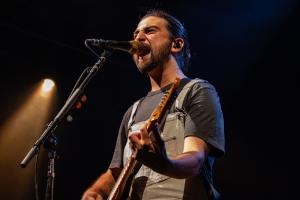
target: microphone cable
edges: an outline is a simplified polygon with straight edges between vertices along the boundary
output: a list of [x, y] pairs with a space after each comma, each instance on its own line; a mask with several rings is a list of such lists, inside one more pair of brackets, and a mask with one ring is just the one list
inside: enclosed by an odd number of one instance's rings
[[100, 58], [99, 54], [90, 47], [87, 41], [86, 39], [84, 43], [87, 48], [95, 55], [99, 58]]
[[[91, 68], [92, 67], [86, 67], [83, 71], [80, 76], [77, 80], [68, 98], [66, 99], [69, 99], [75, 90], [82, 80], [84, 75], [84, 74], [88, 74], [88, 73]], [[105, 49], [101, 55], [100, 55], [94, 50], [91, 48], [87, 42], [87, 41], [86, 39], [84, 43], [85, 45], [97, 58], [101, 59], [105, 53], [111, 52], [113, 50], [108, 51], [106, 50]]]
[[38, 167], [38, 162], [39, 158], [40, 148], [38, 148], [35, 160], [35, 168], [34, 172], [35, 170], [34, 177], [34, 181], [35, 195], [35, 199], [38, 200], [39, 200], [39, 196], [38, 183], [38, 179], [39, 175], [38, 170], [39, 172]]

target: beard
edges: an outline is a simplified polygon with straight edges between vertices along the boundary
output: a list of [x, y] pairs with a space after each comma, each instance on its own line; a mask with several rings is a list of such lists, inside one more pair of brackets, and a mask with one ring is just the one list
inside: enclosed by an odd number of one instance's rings
[[168, 42], [164, 44], [157, 50], [154, 50], [154, 52], [152, 48], [150, 52], [150, 56], [149, 60], [141, 63], [139, 63], [138, 58], [139, 57], [135, 57], [134, 59], [136, 66], [137, 64], [138, 69], [141, 73], [145, 73], [149, 72], [158, 67], [161, 67], [169, 60], [170, 56], [171, 43], [169, 40]]

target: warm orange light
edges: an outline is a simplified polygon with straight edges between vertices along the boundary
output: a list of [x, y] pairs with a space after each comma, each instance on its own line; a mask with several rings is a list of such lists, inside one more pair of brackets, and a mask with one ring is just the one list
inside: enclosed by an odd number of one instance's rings
[[53, 80], [49, 79], [44, 79], [42, 87], [42, 91], [46, 93], [52, 90], [55, 84]]
[[[56, 98], [55, 87], [51, 89], [48, 93], [43, 94], [42, 84], [48, 85], [48, 81], [42, 80], [41, 82], [26, 93], [26, 96], [19, 96], [14, 99], [23, 99], [20, 105], [16, 107], [10, 116], [7, 116], [5, 122], [1, 123], [0, 132], [0, 186], [1, 190], [0, 199], [32, 199], [29, 194], [32, 194], [32, 190], [34, 166], [34, 158], [26, 169], [20, 168], [19, 164], [46, 127], [52, 114]], [[13, 187], [20, 188], [19, 192], [9, 192]], [[1, 191], [9, 191], [3, 194], [2, 195]], [[40, 157], [44, 157], [42, 153]]]

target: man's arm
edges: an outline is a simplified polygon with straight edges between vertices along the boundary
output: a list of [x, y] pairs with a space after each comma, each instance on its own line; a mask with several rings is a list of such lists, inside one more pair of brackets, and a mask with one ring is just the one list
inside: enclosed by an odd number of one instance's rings
[[155, 171], [162, 174], [175, 178], [185, 178], [199, 174], [201, 168], [206, 158], [209, 153], [210, 149], [209, 145], [203, 140], [195, 136], [189, 136], [185, 138], [184, 143], [184, 148], [182, 153], [173, 158], [169, 158], [166, 153], [164, 141], [161, 138], [158, 130], [155, 127], [150, 136], [145, 128], [141, 129], [141, 130], [131, 134], [129, 138], [131, 142], [131, 148], [134, 150], [138, 150], [137, 160], [138, 160]]
[[119, 175], [121, 171], [121, 169], [117, 168], [113, 169], [109, 169], [96, 180], [95, 183], [91, 184], [93, 185], [87, 189], [84, 193], [81, 200], [101, 200], [106, 199], [109, 195], [115, 183], [115, 181]]
[[171, 158], [167, 159], [166, 164], [166, 169], [164, 173], [163, 171], [164, 174], [174, 178], [186, 178], [192, 176], [198, 175], [203, 164], [209, 152], [209, 147], [206, 142], [199, 138], [194, 136], [190, 136], [185, 138], [184, 143], [184, 148], [183, 153], [180, 154], [173, 158]]

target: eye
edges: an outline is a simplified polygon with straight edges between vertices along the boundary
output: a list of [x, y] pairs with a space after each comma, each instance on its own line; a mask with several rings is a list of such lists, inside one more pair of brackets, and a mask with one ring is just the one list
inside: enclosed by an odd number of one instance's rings
[[150, 29], [146, 29], [145, 32], [146, 34], [150, 34], [155, 32], [157, 30], [154, 28], [148, 28]]
[[133, 39], [137, 39], [136, 38], [138, 34], [138, 32], [134, 32], [133, 37]]

